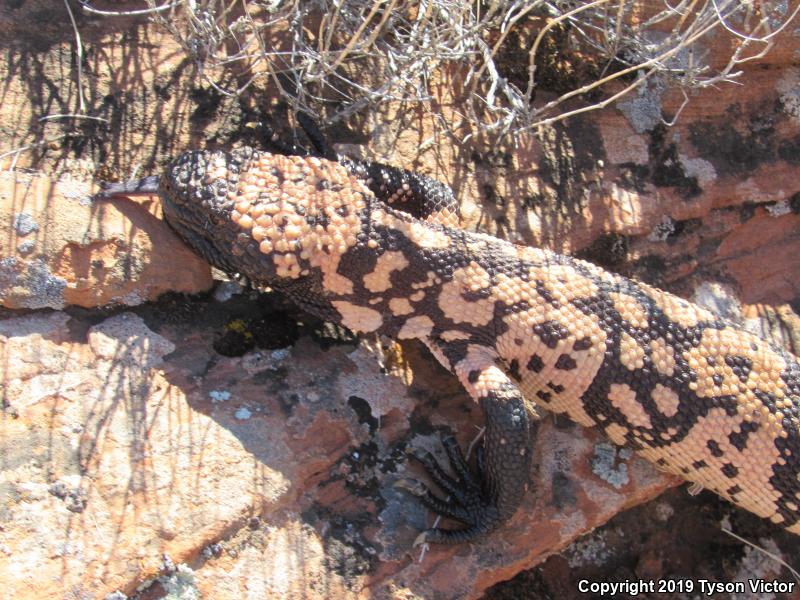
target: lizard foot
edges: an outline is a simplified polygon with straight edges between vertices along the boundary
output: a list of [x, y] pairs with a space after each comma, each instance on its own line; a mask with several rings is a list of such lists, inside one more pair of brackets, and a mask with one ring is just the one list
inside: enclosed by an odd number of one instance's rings
[[500, 524], [503, 520], [490, 492], [490, 486], [486, 485], [483, 451], [479, 446], [477, 454], [477, 471], [473, 472], [467, 464], [455, 438], [448, 436], [441, 440], [456, 478], [446, 473], [431, 454], [427, 452], [410, 454], [424, 466], [432, 480], [449, 496], [444, 500], [436, 495], [424, 484], [418, 481], [405, 479], [399, 481], [394, 485], [414, 495], [429, 509], [440, 516], [449, 518], [465, 524], [467, 528], [451, 530], [436, 527], [425, 530], [415, 539], [414, 546], [426, 543], [460, 543], [469, 541], [487, 533]]

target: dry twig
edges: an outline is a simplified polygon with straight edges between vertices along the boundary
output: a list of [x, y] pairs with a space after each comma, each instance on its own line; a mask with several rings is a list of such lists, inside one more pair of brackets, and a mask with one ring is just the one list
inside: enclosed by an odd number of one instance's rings
[[[302, 110], [327, 123], [345, 120], [356, 113], [386, 102], [430, 103], [430, 79], [445, 69], [457, 68], [463, 76], [466, 112], [461, 122], [473, 134], [481, 131], [513, 135], [609, 105], [655, 77], [667, 86], [685, 91], [735, 81], [739, 65], [763, 56], [774, 44], [775, 37], [800, 14], [800, 1], [794, 8], [786, 3], [731, 0], [684, 0], [652, 2], [637, 0], [597, 0], [577, 4], [561, 0], [495, 0], [486, 4], [461, 0], [316, 0], [311, 2], [268, 0], [149, 0], [146, 11], [99, 11], [83, 1], [83, 9], [97, 14], [146, 14], [173, 34], [209, 84], [227, 96], [241, 95], [255, 84], [271, 81], [294, 110]], [[585, 76], [572, 88], [552, 98], [540, 97], [543, 64], [596, 65], [596, 77]], [[731, 49], [727, 63], [714, 69], [708, 60], [705, 41], [714, 32], [726, 36]], [[527, 52], [527, 78], [515, 78], [509, 71], [509, 44], [513, 37], [522, 43], [521, 59]], [[446, 132], [453, 135], [455, 129], [438, 119]], [[599, 93], [599, 99], [587, 101], [589, 92]], [[557, 33], [559, 44], [544, 43]], [[549, 72], [550, 79], [567, 73]], [[237, 77], [235, 86], [230, 84], [232, 72]], [[713, 44], [722, 45], [719, 34]]]

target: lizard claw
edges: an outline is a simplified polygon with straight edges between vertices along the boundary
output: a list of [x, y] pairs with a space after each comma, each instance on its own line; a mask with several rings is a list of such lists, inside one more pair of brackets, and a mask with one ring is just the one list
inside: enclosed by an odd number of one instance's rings
[[426, 532], [427, 531], [423, 531], [416, 537], [413, 543], [413, 547], [417, 547], [428, 543]]
[[493, 529], [502, 522], [499, 510], [489, 494], [480, 474], [476, 475], [469, 468], [458, 446], [453, 438], [449, 436], [442, 440], [452, 469], [457, 474], [455, 478], [446, 473], [430, 453], [411, 453], [412, 457], [422, 463], [432, 480], [449, 495], [444, 500], [432, 492], [424, 483], [411, 479], [402, 479], [395, 483], [395, 487], [405, 490], [415, 496], [430, 510], [440, 516], [449, 518], [465, 524], [467, 528], [456, 530], [450, 530], [434, 527], [421, 532], [414, 542], [414, 546], [426, 543], [461, 543], [482, 535]]
[[408, 478], [404, 478], [394, 481], [393, 488], [405, 491], [415, 496], [419, 497], [424, 496], [428, 489], [424, 484], [416, 480]]

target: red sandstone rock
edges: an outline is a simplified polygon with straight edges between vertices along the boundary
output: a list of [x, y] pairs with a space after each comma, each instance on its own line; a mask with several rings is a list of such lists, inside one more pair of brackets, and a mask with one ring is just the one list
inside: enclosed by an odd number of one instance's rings
[[[65, 592], [98, 599], [118, 589], [127, 593], [158, 575], [164, 588], [190, 579], [206, 598], [356, 597], [475, 597], [488, 586], [553, 553], [624, 508], [653, 497], [673, 482], [639, 459], [623, 457], [591, 431], [546, 420], [540, 431], [533, 489], [513, 521], [480, 543], [429, 549], [422, 559], [412, 540], [430, 519], [414, 499], [392, 487], [400, 476], [422, 476], [417, 466], [410, 467], [401, 446], [425, 447], [443, 454], [432, 426], [450, 426], [466, 444], [481, 423], [480, 411], [446, 372], [409, 345], [405, 359], [415, 377], [409, 388], [400, 377], [382, 373], [375, 358], [362, 347], [338, 346], [326, 351], [306, 337], [291, 348], [238, 358], [213, 358], [209, 330], [163, 325], [155, 334], [138, 315], [123, 313], [93, 325], [57, 312], [0, 320], [0, 361], [7, 408], [0, 430], [4, 500], [0, 577], [10, 598], [61, 598]], [[164, 554], [175, 564], [188, 564], [178, 573], [164, 574]]]
[[195, 293], [208, 289], [212, 282], [209, 267], [184, 245], [161, 219], [160, 206], [155, 198], [136, 201], [124, 199], [92, 200], [89, 185], [67, 180], [53, 181], [41, 175], [0, 172], [0, 217], [5, 233], [0, 239], [0, 304], [9, 308], [62, 308], [67, 305], [90, 307], [110, 304], [135, 305], [155, 298], [167, 291]]

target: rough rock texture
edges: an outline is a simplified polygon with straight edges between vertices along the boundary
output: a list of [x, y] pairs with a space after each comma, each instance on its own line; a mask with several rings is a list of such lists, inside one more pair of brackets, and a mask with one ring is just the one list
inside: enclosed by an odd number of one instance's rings
[[[39, 313], [0, 320], [0, 379], [5, 407], [0, 427], [3, 503], [0, 509], [0, 579], [9, 598], [102, 598], [118, 589], [129, 594], [139, 586], [195, 586], [205, 598], [286, 597], [474, 597], [485, 588], [550, 554], [625, 508], [653, 497], [675, 481], [657, 474], [648, 464], [616, 450], [593, 433], [566, 423], [545, 422], [538, 441], [537, 486], [511, 524], [479, 544], [430, 549], [421, 561], [411, 545], [427, 516], [414, 499], [392, 487], [399, 477], [420, 472], [405, 456], [407, 447], [440, 451], [437, 431], [453, 431], [466, 444], [481, 423], [480, 412], [449, 375], [413, 347], [395, 349], [389, 375], [364, 345], [340, 344], [323, 351], [318, 340], [303, 335], [290, 348], [252, 352], [238, 358], [219, 357], [208, 342], [228, 309], [212, 300], [205, 304], [164, 304], [137, 314], [125, 311], [101, 320], [61, 312]], [[169, 565], [188, 564], [176, 573]]]
[[[653, 497], [672, 483], [591, 433], [547, 419], [538, 441], [536, 488], [512, 523], [481, 544], [430, 550], [421, 561], [409, 545], [426, 518], [418, 505], [391, 487], [407, 468], [405, 446], [436, 448], [437, 428], [450, 428], [467, 444], [481, 417], [456, 382], [415, 345], [392, 349], [391, 375], [383, 375], [374, 356], [352, 345], [326, 346], [316, 337], [289, 335], [265, 349], [226, 359], [212, 350], [211, 339], [232, 337], [246, 351], [258, 336], [239, 320], [261, 310], [255, 301], [237, 307], [173, 298], [135, 308], [139, 316], [96, 311], [1, 313], [0, 390], [6, 405], [0, 423], [0, 578], [12, 598], [94, 598], [148, 584], [142, 598], [200, 589], [205, 597], [477, 597], [486, 587], [533, 565], [624, 508]], [[454, 186], [468, 226], [524, 243], [570, 252], [703, 303], [799, 352], [800, 190], [795, 173], [800, 160], [799, 37], [789, 26], [765, 59], [743, 65], [742, 86], [721, 86], [692, 95], [675, 126], [668, 127], [684, 97], [655, 84], [611, 107], [504, 144], [476, 134], [467, 144], [435, 134], [428, 112], [394, 106], [326, 132], [342, 149], [430, 174]], [[194, 291], [209, 286], [208, 270], [168, 233], [151, 201], [87, 203], [91, 182], [155, 173], [175, 154], [187, 148], [260, 142], [248, 123], [261, 119], [289, 135], [287, 110], [270, 88], [239, 99], [225, 97], [206, 84], [168, 36], [143, 19], [84, 16], [73, 2], [84, 51], [82, 82], [88, 113], [108, 121], [40, 117], [78, 112], [74, 33], [62, 2], [18, 0], [0, 5], [0, 70], [5, 74], [0, 97], [0, 167], [18, 171], [0, 174], [0, 303], [29, 309], [135, 304], [169, 290]], [[642, 523], [664, 523], [632, 577], [651, 572], [662, 549], [665, 575], [735, 575], [744, 551], [713, 564], [718, 545], [671, 571], [669, 559], [697, 541], [679, 532], [704, 532], [729, 516], [704, 494], [674, 521], [662, 520], [656, 504], [571, 547], [564, 556], [590, 557], [600, 535], [610, 570]], [[538, 574], [557, 590], [573, 589], [570, 565], [555, 555]], [[431, 86], [446, 119], [459, 121], [451, 82]], [[292, 319], [267, 316], [259, 329], [283, 330]], [[798, 556], [799, 545], [779, 539], [783, 557]], [[725, 46], [718, 37], [697, 50], [721, 54]], [[769, 541], [781, 534], [767, 525], [755, 535]]]
[[180, 242], [161, 219], [160, 205], [154, 197], [139, 203], [117, 199], [108, 201], [92, 200], [89, 185], [64, 179], [55, 182], [43, 175], [17, 172], [0, 172], [0, 222], [6, 234], [0, 237], [0, 305], [10, 308], [62, 308], [67, 305], [90, 307], [111, 304], [136, 305], [156, 298], [168, 290], [195, 293], [208, 289], [212, 282], [210, 268]]
[[[537, 568], [528, 570], [487, 590], [483, 600], [516, 600], [520, 598], [582, 600], [595, 596], [579, 592], [578, 582], [638, 581], [669, 582], [684, 581], [683, 591], [673, 582], [673, 593], [643, 591], [635, 597], [656, 600], [664, 598], [687, 600], [710, 596], [701, 592], [701, 581], [720, 582], [776, 581], [794, 585], [794, 593], [752, 593], [748, 587], [744, 593], [717, 593], [709, 597], [742, 600], [797, 600], [800, 596], [795, 578], [775, 559], [722, 532], [720, 525], [730, 528], [773, 555], [793, 565], [796, 555], [790, 533], [785, 536], [760, 533], [758, 520], [740, 511], [732, 515], [724, 501], [716, 502], [704, 494], [692, 498], [683, 488], [675, 488], [664, 493], [656, 500], [620, 514], [606, 524], [578, 540], [564, 551], [550, 557]], [[619, 594], [614, 598], [628, 598], [632, 595]], [[689, 593], [687, 583], [694, 587]]]
[[[684, 102], [684, 96], [657, 80], [610, 107], [502, 144], [461, 126], [459, 135], [476, 134], [465, 144], [436, 133], [429, 114], [392, 104], [348, 128], [340, 124], [326, 133], [345, 150], [424, 172], [450, 183], [461, 201], [466, 225], [524, 243], [582, 255], [608, 267], [690, 297], [705, 280], [729, 283], [745, 303], [800, 303], [800, 293], [792, 283], [800, 277], [800, 193], [794, 173], [800, 160], [800, 69], [796, 64], [800, 36], [788, 26], [765, 58], [742, 65], [741, 85], [721, 85], [692, 94], [673, 127], [667, 127]], [[36, 168], [53, 175], [113, 180], [157, 172], [173, 155], [189, 147], [259, 143], [259, 132], [248, 125], [262, 120], [289, 137], [287, 108], [272, 89], [255, 88], [243, 98], [230, 98], [209, 87], [169, 36], [140, 17], [103, 18], [75, 11], [84, 46], [83, 90], [88, 114], [108, 121], [40, 117], [75, 113], [79, 102], [75, 84], [74, 35], [66, 10], [45, 0], [29, 0], [0, 6], [0, 31], [8, 32], [0, 65], [7, 75], [0, 99], [0, 165]], [[440, 110], [452, 125], [460, 121], [457, 88], [446, 80], [432, 86]], [[700, 42], [696, 52], [708, 53], [710, 63], [719, 63], [731, 48], [722, 33]]]

